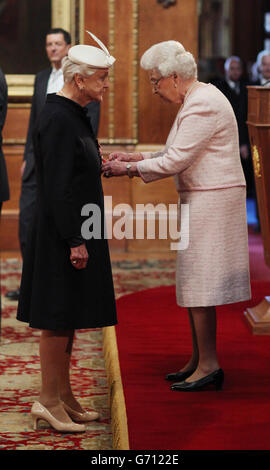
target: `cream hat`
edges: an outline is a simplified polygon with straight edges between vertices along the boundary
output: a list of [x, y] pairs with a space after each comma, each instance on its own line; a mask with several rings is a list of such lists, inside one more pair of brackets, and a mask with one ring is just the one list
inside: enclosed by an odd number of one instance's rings
[[71, 61], [77, 64], [84, 64], [89, 66], [93, 68], [108, 68], [112, 66], [116, 59], [111, 55], [106, 47], [92, 32], [86, 31], [99, 45], [101, 49], [93, 46], [87, 45], [76, 45], [70, 48], [68, 52], [68, 56]]

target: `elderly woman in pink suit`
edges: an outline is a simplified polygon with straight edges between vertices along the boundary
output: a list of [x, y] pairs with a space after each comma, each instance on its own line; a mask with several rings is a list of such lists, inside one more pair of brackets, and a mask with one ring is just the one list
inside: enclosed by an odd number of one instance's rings
[[171, 390], [184, 391], [200, 390], [214, 384], [217, 390], [223, 387], [224, 373], [218, 361], [216, 345], [216, 306], [243, 301], [250, 298], [250, 289], [248, 243], [246, 213], [246, 184], [240, 160], [237, 124], [231, 105], [221, 92], [214, 85], [202, 83], [197, 80], [197, 67], [193, 57], [178, 41], [166, 41], [154, 45], [143, 54], [140, 65], [148, 71], [153, 91], [166, 101], [179, 104], [180, 108], [170, 132], [165, 147], [161, 152], [149, 153], [112, 153], [103, 168], [105, 176], [118, 176], [127, 174], [131, 177], [138, 176], [146, 183], [174, 175], [175, 182], [181, 203], [189, 204], [189, 247], [177, 253], [176, 288], [177, 304], [188, 309], [193, 345], [192, 354], [187, 364], [180, 365], [180, 371], [168, 374], [165, 379], [173, 381]]

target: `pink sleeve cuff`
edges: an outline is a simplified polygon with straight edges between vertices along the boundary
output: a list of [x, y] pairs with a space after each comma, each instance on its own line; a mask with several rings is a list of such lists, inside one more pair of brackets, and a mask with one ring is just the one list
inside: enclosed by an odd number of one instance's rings
[[149, 182], [145, 177], [143, 174], [143, 172], [142, 172], [140, 167], [142, 166], [143, 168], [143, 165], [141, 165], [143, 162], [143, 160], [139, 162], [137, 162], [137, 168], [139, 175], [144, 182], [145, 183]]

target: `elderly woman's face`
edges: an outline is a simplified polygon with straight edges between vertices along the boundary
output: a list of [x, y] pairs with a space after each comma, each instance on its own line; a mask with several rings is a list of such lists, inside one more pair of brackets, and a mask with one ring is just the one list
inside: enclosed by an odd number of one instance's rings
[[91, 101], [103, 101], [103, 96], [109, 86], [109, 77], [108, 79], [109, 72], [109, 68], [104, 68], [106, 69], [101, 69], [97, 71], [92, 75], [88, 77], [84, 77], [84, 91], [85, 97]]
[[179, 103], [179, 95], [175, 86], [175, 73], [167, 77], [162, 77], [158, 70], [154, 69], [149, 72], [149, 77], [152, 88], [154, 94], [158, 94], [162, 99], [168, 102], [175, 103]]

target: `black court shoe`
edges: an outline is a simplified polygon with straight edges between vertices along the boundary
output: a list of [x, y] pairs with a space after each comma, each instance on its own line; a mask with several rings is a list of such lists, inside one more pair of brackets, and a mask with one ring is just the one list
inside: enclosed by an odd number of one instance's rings
[[224, 373], [222, 369], [218, 369], [210, 374], [198, 380], [192, 382], [188, 382], [184, 381], [183, 382], [175, 383], [171, 386], [171, 390], [178, 391], [198, 391], [202, 390], [207, 387], [212, 385], [214, 386], [216, 390], [221, 390], [223, 385], [224, 379]]
[[165, 380], [172, 381], [179, 381], [179, 382], [183, 381], [190, 376], [195, 372], [195, 368], [191, 370], [181, 371], [173, 373], [170, 373], [166, 375]]

